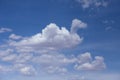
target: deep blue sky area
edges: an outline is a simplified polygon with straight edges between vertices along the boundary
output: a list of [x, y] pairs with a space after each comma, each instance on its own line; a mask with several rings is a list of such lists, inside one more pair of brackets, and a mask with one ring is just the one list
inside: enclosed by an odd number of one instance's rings
[[[94, 59], [94, 56], [103, 56], [106, 64], [106, 68], [107, 69], [103, 70], [104, 75], [107, 72], [111, 72], [112, 74], [117, 73], [119, 73], [118, 75], [120, 75], [120, 48], [120, 0], [95, 0], [93, 1], [89, 0], [85, 0], [88, 2], [84, 3], [79, 2], [82, 1], [86, 1], [84, 0], [0, 0], [0, 31], [4, 28], [10, 29], [11, 31], [7, 30], [3, 32], [0, 32], [0, 46], [4, 45], [4, 44], [8, 44], [10, 40], [10, 35], [13, 34], [19, 35], [25, 37], [29, 37], [34, 35], [38, 33], [41, 33], [44, 28], [51, 23], [54, 23], [61, 28], [62, 27], [64, 27], [70, 31], [72, 20], [77, 19], [78, 19], [87, 24], [87, 28], [78, 30], [77, 34], [84, 38], [81, 44], [71, 48], [60, 50], [58, 51], [60, 52], [67, 56], [72, 55], [78, 56], [80, 54], [86, 52], [90, 52]], [[14, 80], [14, 77], [22, 79], [21, 74], [20, 76], [18, 72], [10, 72], [10, 74]], [[1, 61], [2, 57], [0, 55], [0, 66], [3, 64], [7, 64], [7, 62]], [[56, 75], [52, 75], [52, 77], [51, 78], [49, 74], [50, 79], [57, 79]], [[29, 79], [30, 78], [24, 76], [24, 80], [33, 80], [33, 78]], [[96, 80], [96, 78], [92, 78], [88, 79], [89, 78], [80, 80]], [[46, 75], [41, 73], [41, 74], [40, 74], [36, 76], [36, 80], [38, 80], [40, 75]], [[6, 74], [2, 74], [1, 67], [0, 68], [0, 74], [1, 74], [5, 76], [7, 75]], [[0, 77], [3, 80], [8, 80], [8, 79], [1, 76]], [[2, 54], [1, 50], [3, 49], [0, 47], [0, 54]], [[67, 68], [71, 69], [71, 65]], [[47, 80], [47, 78], [43, 78], [43, 80]], [[97, 2], [101, 4], [97, 5]], [[109, 80], [113, 80], [112, 78]], [[86, 6], [87, 4], [87, 7], [83, 7]], [[35, 64], [31, 64], [34, 65], [35, 67]], [[10, 77], [8, 74], [7, 76]], [[80, 72], [75, 73], [76, 74]], [[18, 51], [13, 51], [16, 52]]]

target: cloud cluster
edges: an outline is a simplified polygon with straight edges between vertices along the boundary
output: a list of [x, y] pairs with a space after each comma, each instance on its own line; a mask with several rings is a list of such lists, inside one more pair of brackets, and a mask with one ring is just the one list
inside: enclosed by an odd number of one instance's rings
[[81, 4], [81, 5], [84, 9], [87, 8], [92, 7], [90, 6], [101, 7], [99, 6], [106, 7], [108, 4], [108, 2], [104, 0], [76, 0], [77, 2]]
[[[70, 66], [73, 71], [88, 70], [100, 70], [105, 69], [105, 67], [104, 58], [100, 56], [95, 56], [95, 59], [91, 57], [91, 53], [88, 52], [80, 54], [75, 56], [74, 54], [68, 56], [63, 53], [59, 52], [60, 50], [68, 48], [72, 48], [75, 46], [76, 46], [82, 42], [83, 38], [78, 35], [80, 34], [77, 34], [77, 30], [80, 28], [86, 28], [87, 26], [87, 24], [78, 19], [74, 19], [72, 22], [71, 29], [70, 31], [65, 28], [66, 27], [61, 27], [61, 28], [54, 23], [51, 23], [44, 28], [41, 33], [38, 33], [32, 36], [26, 37], [20, 36], [15, 34], [11, 34], [7, 43], [3, 45], [0, 49], [0, 61], [6, 63], [7, 63], [8, 67], [1, 66], [0, 69], [0, 71], [10, 72], [8, 71], [18, 72], [24, 75], [25, 75], [29, 76], [34, 75], [38, 72], [42, 72], [43, 71], [47, 73], [52, 73], [52, 74], [56, 73], [63, 74], [70, 72], [72, 72], [69, 69]], [[9, 71], [9, 67], [10, 69]]]
[[[77, 56], [76, 57], [71, 55], [69, 56], [65, 56], [64, 54], [60, 53], [53, 53], [37, 54], [35, 57], [34, 54], [27, 53], [23, 53], [16, 55], [12, 53], [9, 54], [1, 57], [1, 61], [6, 62], [11, 64], [11, 66], [13, 66], [12, 70], [15, 71], [19, 72], [24, 75], [33, 75], [37, 73], [36, 71], [37, 71], [33, 66], [32, 64], [36, 65], [40, 65], [38, 66], [43, 68], [42, 69], [48, 73], [58, 73], [63, 74], [69, 72], [68, 68], [67, 67], [71, 66], [73, 70], [77, 71], [84, 70], [101, 70], [106, 68], [104, 61], [104, 58], [100, 56], [95, 56], [95, 60], [93, 59], [92, 58], [90, 53], [86, 52], [87, 53], [83, 53]], [[9, 68], [7, 68], [3, 67], [5, 68], [0, 68], [2, 72], [3, 71], [11, 71], [7, 69]]]

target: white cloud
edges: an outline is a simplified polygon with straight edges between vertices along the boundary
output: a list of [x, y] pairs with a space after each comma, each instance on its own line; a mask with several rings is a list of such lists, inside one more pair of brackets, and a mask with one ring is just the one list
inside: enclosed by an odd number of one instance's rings
[[14, 62], [17, 63], [26, 63], [30, 61], [33, 57], [33, 54], [29, 53], [24, 53], [17, 55], [17, 56]]
[[100, 56], [95, 56], [95, 60], [92, 60], [91, 54], [90, 53], [86, 53], [79, 56], [81, 57], [78, 59], [78, 63], [73, 67], [77, 70], [102, 70], [106, 68], [106, 66], [104, 62], [104, 58]]
[[[64, 74], [68, 72], [72, 72], [68, 70], [69, 65], [70, 66], [73, 68], [70, 68], [74, 70], [73, 67], [77, 70], [79, 71], [84, 70], [86, 71], [91, 70], [101, 70], [105, 68], [103, 65], [104, 64], [106, 64], [104, 62], [99, 59], [97, 59], [91, 62], [92, 63], [87, 63], [91, 61], [85, 62], [84, 61], [85, 61], [83, 57], [83, 61], [82, 60], [80, 61], [79, 60], [78, 58], [70, 58], [66, 56], [65, 56], [63, 60], [63, 58], [55, 57], [57, 56], [51, 57], [49, 60], [48, 57], [43, 58], [39, 57], [39, 60], [38, 57], [34, 56], [33, 55], [34, 61], [31, 61], [31, 59], [27, 60], [23, 60], [22, 62], [18, 60], [22, 60], [22, 57], [18, 59], [19, 58], [14, 58], [14, 60], [9, 59], [5, 60], [12, 63], [11, 67], [12, 67], [11, 69], [13, 70], [8, 70], [10, 69], [3, 66], [0, 70], [6, 72], [10, 71], [15, 72], [17, 71], [18, 72], [24, 75], [31, 76], [36, 75], [36, 69], [32, 66], [33, 64], [38, 65], [35, 67], [38, 67], [37, 70], [38, 68], [37, 72], [41, 72], [41, 70], [45, 72], [45, 73], [60, 74]], [[84, 62], [85, 63], [79, 64], [78, 62]], [[30, 63], [31, 63], [31, 65], [27, 65]], [[77, 66], [75, 65], [78, 64]], [[83, 53], [82, 55], [84, 55]], [[60, 56], [59, 54], [58, 56]], [[24, 57], [26, 57], [25, 55]], [[36, 57], [37, 59], [35, 59]], [[50, 55], [49, 56], [50, 58]], [[53, 60], [50, 60], [51, 59]]]
[[23, 37], [15, 34], [11, 34], [9, 37], [10, 39], [17, 40], [22, 38]]
[[2, 49], [1, 47], [0, 54], [0, 58], [10, 54], [13, 53], [14, 50], [9, 48], [7, 49]]
[[1, 61], [15, 63], [13, 64], [22, 63], [26, 63], [30, 61], [31, 61], [32, 57], [33, 59], [33, 54], [28, 53], [24, 53], [16, 54], [13, 53], [5, 56], [3, 56], [1, 57]]
[[73, 67], [72, 66], [76, 69], [75, 70], [81, 71], [79, 70], [87, 70], [85, 71], [90, 70], [102, 70], [106, 68], [104, 61], [104, 58], [100, 56], [95, 56], [95, 60], [93, 60], [90, 53], [87, 52], [82, 54], [77, 56], [78, 57], [73, 57], [72, 55], [68, 57], [60, 53], [51, 54], [53, 53], [47, 54], [42, 54], [39, 56], [33, 58], [33, 62], [39, 64], [45, 68], [46, 70], [47, 68], [47, 71], [52, 73], [55, 72], [61, 72], [58, 70], [63, 70], [63, 68], [65, 69], [69, 66]]
[[100, 7], [100, 6], [105, 7], [108, 5], [108, 2], [104, 0], [76, 0], [77, 2], [81, 4], [81, 6], [85, 9], [91, 7], [91, 6]]
[[0, 28], [0, 33], [11, 32], [12, 30], [13, 29], [7, 28]]
[[54, 66], [50, 66], [46, 68], [47, 72], [50, 73], [56, 73], [54, 74], [58, 73], [63, 74], [67, 73], [67, 69], [63, 67]]
[[49, 65], [56, 66], [61, 66], [73, 63], [76, 61], [76, 58], [68, 58], [64, 55], [59, 53], [53, 53], [55, 54], [51, 53], [47, 53], [49, 54], [43, 54], [39, 56], [33, 58], [33, 62], [38, 63], [42, 65], [51, 66]]
[[75, 57], [76, 56], [65, 56], [64, 54], [60, 53], [50, 53], [40, 54], [38, 55], [37, 53], [37, 56], [33, 56], [32, 54], [28, 53], [21, 53], [17, 55], [15, 54], [10, 54], [3, 57], [1, 57], [1, 60], [5, 62], [8, 62], [12, 64], [11, 66], [13, 66], [13, 71], [17, 71], [24, 75], [31, 75], [37, 72], [35, 70], [32, 66], [33, 65], [29, 65], [29, 63], [39, 65], [40, 68], [42, 68], [42, 70], [49, 73], [53, 73], [54, 75], [54, 73], [63, 74], [67, 72], [69, 72], [67, 67], [71, 66], [74, 71], [74, 68], [79, 71], [82, 70], [100, 70], [105, 69], [105, 65], [104, 60], [103, 58], [99, 56], [95, 56], [95, 60], [92, 60], [91, 54], [87, 52], [85, 53], [84, 53]]
[[[73, 69], [74, 71], [74, 68], [79, 71], [80, 70], [100, 70], [105, 68], [104, 58], [99, 56], [96, 56], [94, 61], [92, 57], [91, 58], [91, 53], [89, 53], [87, 52], [77, 56], [78, 55], [74, 56], [71, 55], [67, 56], [63, 53], [58, 52], [63, 49], [70, 48], [71, 48], [79, 44], [80, 44], [83, 39], [77, 34], [77, 30], [80, 28], [86, 28], [87, 26], [87, 24], [78, 19], [74, 19], [72, 22], [71, 29], [70, 31], [65, 28], [66, 27], [61, 27], [61, 28], [54, 23], [52, 23], [48, 25], [43, 29], [41, 33], [38, 33], [32, 36], [28, 37], [24, 37], [13, 34], [10, 35], [9, 38], [8, 42], [4, 45], [6, 46], [0, 46], [0, 61], [2, 62], [9, 63], [9, 65], [13, 67], [12, 70], [12, 71], [22, 73], [20, 74], [27, 75], [35, 75], [36, 73], [36, 69], [38, 69], [38, 72], [40, 72], [40, 70], [44, 71], [48, 73], [58, 73], [58, 74], [70, 72], [68, 67], [70, 66], [72, 70]], [[37, 68], [33, 68], [34, 64]]]
[[12, 71], [12, 67], [10, 66], [6, 66], [0, 65], [0, 72], [4, 72], [3, 73]]
[[15, 54], [10, 54], [1, 58], [3, 62], [4, 61], [14, 61], [17, 55]]
[[29, 76], [33, 75], [31, 76], [35, 75], [35, 71], [33, 67], [25, 66], [27, 67], [24, 67], [20, 68], [20, 70], [21, 74]]
[[35, 55], [32, 61], [32, 62], [36, 64], [40, 64], [41, 67], [44, 67], [44, 70], [49, 73], [54, 73], [52, 74], [57, 73], [63, 74], [67, 72], [67, 68], [66, 67], [71, 64], [76, 62], [76, 58], [69, 58], [64, 55], [60, 53], [49, 53], [47, 54], [41, 54], [40, 56], [36, 56], [35, 58]]
[[[59, 28], [56, 24], [52, 23], [48, 25], [47, 24], [46, 29], [45, 27], [42, 31], [42, 33], [38, 33], [30, 37], [27, 37], [19, 41], [12, 40], [10, 41], [10, 45], [13, 46], [20, 47], [21, 49], [26, 48], [40, 49], [44, 50], [42, 49], [48, 49], [53, 50], [65, 48], [70, 48], [75, 46], [82, 42], [83, 38], [80, 37], [76, 32], [72, 33], [70, 32], [64, 27]], [[76, 26], [75, 24], [71, 26], [75, 28], [72, 28], [72, 32], [73, 31], [76, 29], [77, 25]], [[80, 25], [83, 25], [81, 22]], [[78, 22], [77, 24], [79, 24]], [[25, 49], [27, 50], [29, 49]], [[79, 25], [78, 26], [79, 28]]]
[[16, 71], [23, 75], [28, 76], [32, 76], [36, 75], [37, 71], [35, 69], [32, 65], [24, 64], [18, 63], [20, 64], [14, 64], [14, 66], [13, 66]]
[[88, 62], [91, 62], [92, 60], [91, 54], [89, 52], [85, 52], [87, 53], [81, 54], [77, 57], [78, 59], [78, 63], [81, 64]]
[[76, 33], [79, 28], [86, 28], [87, 26], [88, 25], [80, 20], [76, 19], [75, 18], [72, 22], [71, 31], [72, 33]]

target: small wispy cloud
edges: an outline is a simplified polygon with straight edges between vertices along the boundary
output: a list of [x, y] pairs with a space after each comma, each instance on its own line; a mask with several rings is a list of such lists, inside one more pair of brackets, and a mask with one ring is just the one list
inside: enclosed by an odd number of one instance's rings
[[76, 33], [78, 29], [83, 29], [87, 27], [87, 23], [80, 21], [82, 20], [74, 19], [72, 22], [71, 28], [71, 32], [74, 33], [75, 32]]
[[12, 34], [8, 37], [11, 39], [15, 40], [22, 39], [22, 36], [16, 35], [17, 34]]
[[108, 31], [114, 29], [110, 26], [108, 27], [106, 27], [105, 30]]
[[102, 6], [103, 7], [107, 7], [108, 3], [107, 1], [103, 0], [75, 0], [79, 3], [81, 4], [79, 5], [83, 6], [81, 7], [85, 9], [91, 7], [91, 6], [98, 7]]
[[12, 29], [8, 28], [0, 28], [0, 33], [11, 32], [12, 32]]

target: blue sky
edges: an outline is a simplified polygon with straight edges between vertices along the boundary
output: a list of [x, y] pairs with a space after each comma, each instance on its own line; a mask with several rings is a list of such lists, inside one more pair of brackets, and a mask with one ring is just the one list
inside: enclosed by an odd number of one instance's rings
[[[120, 26], [119, 28], [120, 22], [120, 9], [119, 0], [0, 0], [0, 80], [15, 80], [44, 80], [75, 80], [107, 80], [105, 79], [112, 80], [120, 80], [120, 71], [119, 69], [120, 65], [119, 61], [120, 53]], [[101, 76], [99, 78], [95, 76]]]

